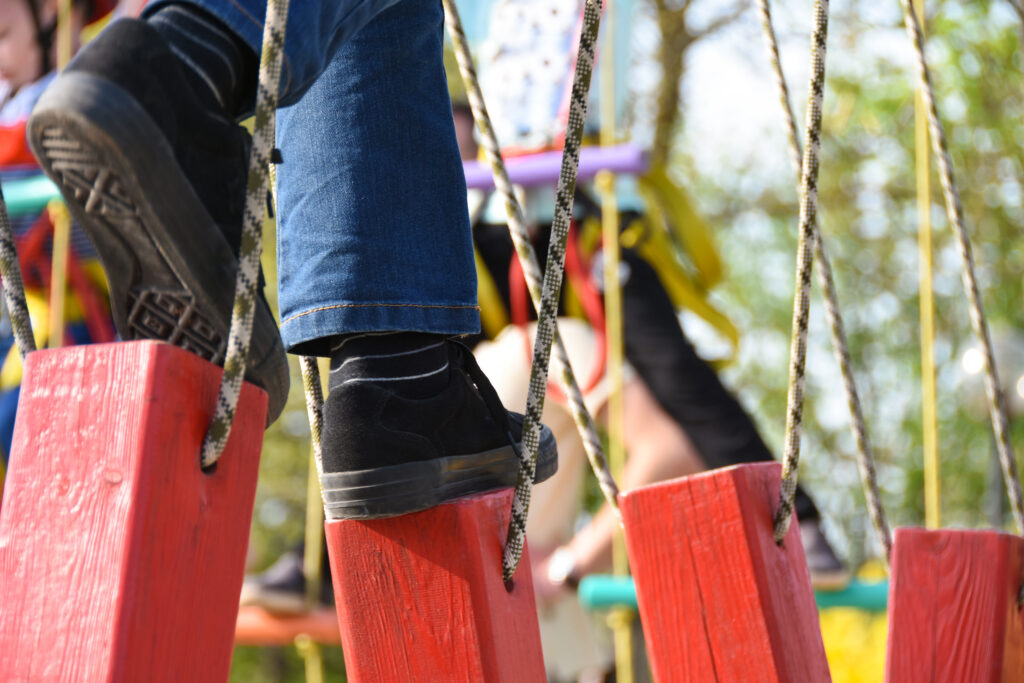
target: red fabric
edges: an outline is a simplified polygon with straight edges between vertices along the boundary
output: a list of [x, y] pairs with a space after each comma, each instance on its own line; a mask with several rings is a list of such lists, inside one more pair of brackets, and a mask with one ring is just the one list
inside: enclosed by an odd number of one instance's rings
[[[607, 343], [603, 299], [580, 256], [576, 243], [575, 220], [570, 225], [566, 248], [565, 265], [566, 276], [572, 285], [584, 311], [585, 315], [595, 334], [596, 349], [593, 363], [586, 381], [581, 388], [584, 395], [593, 390], [601, 380], [606, 369]], [[530, 302], [528, 286], [518, 256], [513, 252], [509, 268], [509, 293], [511, 322], [525, 331], [529, 317]], [[563, 403], [568, 399], [554, 381], [548, 381], [548, 394], [556, 401]], [[532, 344], [528, 335], [524, 334], [526, 356], [532, 359]]]
[[85, 24], [90, 24], [101, 19], [111, 12], [117, 6], [117, 0], [93, 0], [92, 5], [92, 11]]
[[[114, 341], [115, 334], [101, 289], [90, 280], [72, 248], [68, 253], [67, 277], [71, 292], [79, 304], [91, 341], [98, 343]], [[53, 226], [48, 213], [44, 211], [33, 225], [17, 239], [17, 248], [24, 281], [27, 286], [43, 289], [49, 298], [52, 270], [51, 259], [46, 250], [52, 240]], [[69, 336], [64, 343], [73, 344]]]
[[16, 124], [0, 126], [0, 167], [21, 166], [27, 165], [36, 166], [37, 163], [28, 145], [26, 133], [26, 122], [22, 121]]

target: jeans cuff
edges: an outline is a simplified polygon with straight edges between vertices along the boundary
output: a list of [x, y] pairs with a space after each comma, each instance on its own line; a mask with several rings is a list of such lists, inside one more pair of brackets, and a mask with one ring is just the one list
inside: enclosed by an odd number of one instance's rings
[[290, 315], [282, 321], [281, 334], [286, 350], [292, 351], [296, 346], [317, 340], [343, 334], [370, 332], [410, 331], [449, 335], [477, 334], [480, 330], [479, 307], [475, 304], [372, 304], [342, 303], [322, 306]]

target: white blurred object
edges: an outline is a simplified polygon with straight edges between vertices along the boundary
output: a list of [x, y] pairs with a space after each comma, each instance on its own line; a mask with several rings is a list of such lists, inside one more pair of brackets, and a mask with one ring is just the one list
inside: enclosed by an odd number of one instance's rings
[[491, 30], [481, 49], [480, 80], [497, 136], [503, 147], [530, 150], [548, 147], [557, 141], [564, 129], [562, 106], [567, 97], [572, 75], [571, 59], [575, 49], [575, 38], [583, 7], [582, 0], [497, 0], [492, 9]]
[[[1024, 333], [1014, 330], [997, 330], [992, 333], [993, 350], [999, 377], [1010, 419], [1024, 414]], [[979, 345], [973, 345], [965, 350], [961, 356], [961, 367], [963, 371], [964, 403], [972, 415], [980, 419], [987, 415], [987, 401], [985, 391], [985, 358]]]

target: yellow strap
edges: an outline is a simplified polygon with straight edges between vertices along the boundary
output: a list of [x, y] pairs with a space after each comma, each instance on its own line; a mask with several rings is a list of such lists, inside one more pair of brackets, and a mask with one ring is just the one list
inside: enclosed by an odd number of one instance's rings
[[710, 227], [694, 210], [684, 190], [671, 179], [663, 167], [654, 167], [638, 180], [638, 188], [647, 206], [647, 214], [662, 227], [681, 253], [685, 253], [694, 267], [701, 288], [708, 289], [721, 280], [723, 273], [722, 263], [716, 249]]
[[484, 333], [488, 338], [493, 339], [509, 324], [509, 317], [494, 280], [484, 262], [478, 250], [474, 247], [474, 258], [476, 266], [478, 287], [478, 303], [480, 308], [481, 322]]

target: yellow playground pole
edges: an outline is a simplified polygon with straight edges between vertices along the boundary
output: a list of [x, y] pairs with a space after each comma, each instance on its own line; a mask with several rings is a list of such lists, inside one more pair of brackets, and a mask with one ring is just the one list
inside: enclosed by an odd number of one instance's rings
[[61, 199], [53, 199], [47, 207], [53, 227], [51, 278], [49, 305], [49, 348], [56, 348], [63, 345], [65, 324], [64, 319], [67, 267], [70, 248], [70, 237], [71, 219], [69, 211]]
[[[921, 349], [922, 418], [925, 526], [931, 530], [940, 526], [939, 479], [939, 467], [938, 463], [936, 389], [934, 351], [935, 330], [934, 326], [932, 229], [930, 217], [931, 201], [928, 122], [922, 95], [918, 87], [915, 98], [915, 146], [918, 214], [920, 341]], [[913, 0], [922, 28], [924, 25], [924, 0]]]
[[[608, 400], [608, 455], [613, 476], [620, 481], [626, 458], [623, 442], [623, 343], [622, 300], [619, 276], [620, 266], [619, 217], [614, 174], [602, 171], [596, 179], [601, 204], [603, 247], [603, 272], [605, 303], [607, 347], [607, 369], [610, 392]], [[614, 3], [607, 0], [604, 9], [602, 53], [599, 88], [600, 118], [601, 123], [599, 141], [602, 146], [610, 146], [616, 143], [614, 36]], [[627, 608], [618, 608], [609, 615], [609, 622], [614, 634], [616, 678], [619, 683], [633, 683], [632, 611]], [[613, 547], [613, 570], [616, 575], [628, 575], [629, 570], [623, 535], [620, 529], [615, 535]]]
[[[70, 245], [70, 217], [62, 202], [55, 201], [48, 207], [54, 228], [52, 246], [51, 283], [49, 305], [49, 347], [54, 348], [62, 346], [64, 335], [64, 318], [67, 268]], [[56, 45], [57, 51], [57, 67], [62, 70], [71, 59], [73, 40], [71, 20], [71, 0], [58, 0], [57, 33]]]
[[[306, 584], [306, 606], [311, 613], [317, 608], [320, 598], [324, 525], [324, 516], [321, 498], [319, 477], [311, 448], [309, 461], [307, 487], [306, 523], [304, 538], [303, 568]], [[324, 666], [320, 645], [307, 634], [300, 634], [295, 641], [297, 650], [304, 661], [306, 679], [307, 683], [324, 683]], [[321, 369], [321, 378], [328, 374]]]

